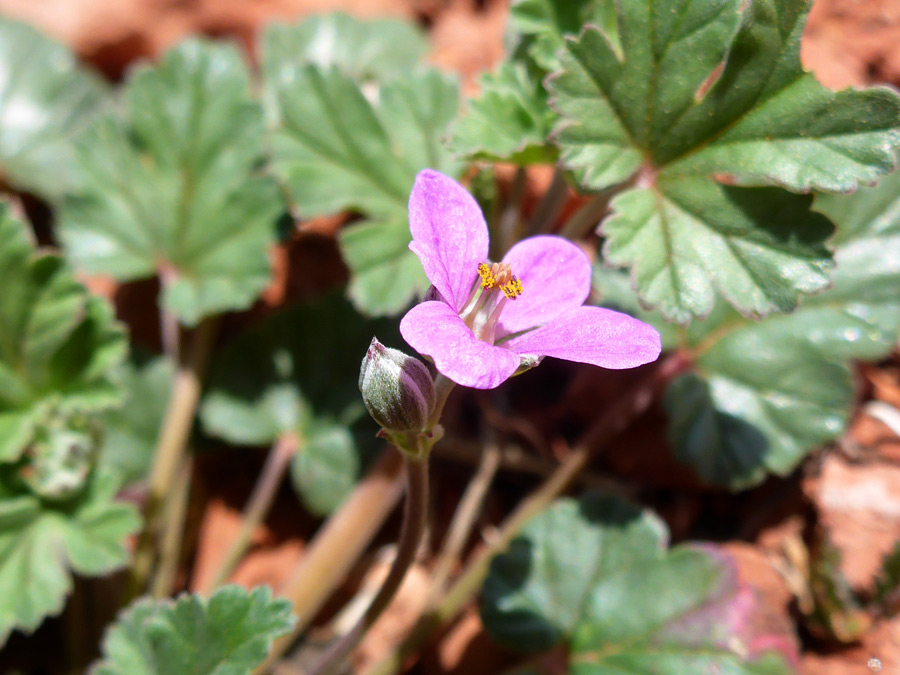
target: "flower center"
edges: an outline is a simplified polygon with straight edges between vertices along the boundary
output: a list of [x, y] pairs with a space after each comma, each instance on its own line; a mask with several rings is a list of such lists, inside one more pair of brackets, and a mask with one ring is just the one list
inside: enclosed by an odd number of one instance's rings
[[460, 315], [479, 340], [493, 344], [497, 325], [503, 308], [507, 301], [514, 300], [523, 293], [523, 284], [512, 272], [511, 266], [507, 263], [484, 263], [478, 264], [477, 271], [481, 281], [474, 284], [471, 295]]
[[523, 287], [518, 277], [512, 274], [511, 266], [507, 263], [494, 263], [489, 266], [486, 262], [478, 265], [478, 273], [481, 278], [481, 288], [486, 290], [496, 287], [500, 289], [507, 298], [513, 300], [523, 293]]

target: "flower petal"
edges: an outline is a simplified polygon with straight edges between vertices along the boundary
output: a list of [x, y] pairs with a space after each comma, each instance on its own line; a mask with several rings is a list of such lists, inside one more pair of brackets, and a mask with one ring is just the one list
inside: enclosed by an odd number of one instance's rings
[[614, 369], [632, 368], [656, 360], [661, 352], [661, 341], [659, 333], [651, 326], [625, 314], [604, 308], [584, 306], [569, 311], [540, 328], [508, 341], [504, 345], [522, 355], [542, 355]]
[[417, 351], [432, 358], [438, 371], [459, 385], [481, 389], [489, 389], [497, 387], [514, 373], [520, 364], [519, 356], [514, 352], [477, 340], [472, 332], [450, 306], [442, 302], [423, 302], [410, 310], [400, 322], [400, 331], [405, 340]]
[[498, 335], [507, 335], [546, 324], [562, 313], [581, 306], [587, 298], [591, 288], [591, 267], [587, 255], [576, 245], [558, 236], [544, 235], [526, 239], [513, 246], [504, 258], [504, 262], [510, 263], [513, 274], [519, 277], [524, 289], [522, 295], [506, 303], [500, 317]]
[[477, 202], [458, 182], [434, 170], [426, 169], [418, 174], [409, 199], [409, 215], [412, 238], [410, 249], [419, 257], [427, 277], [449, 303], [458, 313], [466, 302], [477, 274], [477, 265], [487, 260], [489, 239], [487, 226]]

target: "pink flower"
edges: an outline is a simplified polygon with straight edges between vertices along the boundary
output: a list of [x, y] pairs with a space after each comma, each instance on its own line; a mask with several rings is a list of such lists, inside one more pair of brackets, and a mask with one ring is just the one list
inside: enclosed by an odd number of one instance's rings
[[488, 263], [488, 228], [475, 200], [457, 181], [429, 168], [418, 174], [409, 202], [411, 249], [418, 256], [433, 287], [429, 299], [409, 310], [399, 326], [404, 339], [419, 352], [432, 358], [438, 371], [459, 385], [481, 389], [495, 388], [510, 377], [523, 365], [535, 365], [544, 355], [614, 369], [630, 368], [656, 360], [661, 352], [660, 336], [654, 328], [627, 315], [607, 309], [583, 305], [591, 286], [591, 265], [584, 252], [568, 240], [555, 236], [534, 236], [513, 246], [501, 263]]

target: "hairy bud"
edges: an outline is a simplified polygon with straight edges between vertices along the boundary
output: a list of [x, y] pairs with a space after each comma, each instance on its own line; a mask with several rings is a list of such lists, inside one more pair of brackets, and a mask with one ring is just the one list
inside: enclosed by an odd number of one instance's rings
[[417, 433], [425, 431], [436, 403], [436, 397], [432, 378], [426, 366], [420, 361], [398, 350], [385, 347], [374, 337], [361, 364], [359, 387], [365, 404], [371, 416], [387, 433]]

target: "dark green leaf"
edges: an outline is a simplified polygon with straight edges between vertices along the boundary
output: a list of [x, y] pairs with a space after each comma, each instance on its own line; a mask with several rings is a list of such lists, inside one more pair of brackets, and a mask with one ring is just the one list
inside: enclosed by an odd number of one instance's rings
[[359, 367], [374, 334], [391, 337], [396, 328], [363, 320], [346, 301], [332, 296], [313, 304], [293, 307], [276, 315], [238, 338], [218, 355], [211, 365], [208, 389], [201, 406], [200, 417], [206, 432], [234, 443], [259, 445], [272, 443], [284, 433], [294, 433], [300, 441], [300, 449], [294, 457], [292, 471], [294, 482], [308, 507], [318, 513], [327, 512], [336, 506], [357, 480], [365, 454], [366, 438], [374, 439], [376, 427], [368, 421], [358, 388]]
[[125, 357], [127, 345], [122, 328], [114, 321], [112, 307], [102, 299], [90, 296], [60, 257], [36, 253], [29, 240], [29, 233], [23, 224], [10, 216], [5, 205], [0, 205], [0, 268], [4, 274], [0, 286], [0, 462], [16, 461], [39, 429], [51, 421], [76, 417], [110, 408], [121, 401], [121, 391], [113, 375], [115, 368]]
[[600, 230], [607, 237], [603, 252], [613, 265], [631, 267], [634, 282], [643, 300], [680, 324], [711, 312], [716, 291], [746, 315], [762, 315], [795, 307], [798, 296], [826, 288], [829, 257], [822, 244], [828, 233], [825, 223], [809, 211], [809, 199], [768, 190], [748, 192], [725, 186], [781, 186], [801, 193], [813, 189], [847, 191], [874, 180], [895, 167], [894, 152], [900, 144], [900, 98], [887, 88], [832, 93], [799, 66], [799, 43], [808, 6], [804, 0], [680, 0], [638, 0], [616, 5], [621, 53], [602, 30], [588, 27], [559, 52], [562, 68], [551, 81], [552, 102], [563, 117], [556, 130], [564, 164], [575, 170], [585, 188], [599, 189], [630, 180], [636, 183], [612, 202], [613, 215]]
[[268, 587], [258, 587], [249, 592], [241, 587], [228, 586], [218, 590], [209, 600], [193, 595], [183, 595], [176, 601], [165, 600], [159, 601], [139, 600], [122, 613], [106, 634], [103, 643], [104, 660], [96, 664], [90, 672], [95, 675], [246, 675], [267, 656], [274, 639], [290, 630], [294, 622], [290, 614], [291, 605], [287, 600], [273, 599]]
[[769, 638], [754, 634], [749, 620], [754, 608], [749, 590], [738, 586], [734, 569], [725, 557], [711, 550], [682, 546], [666, 551], [667, 530], [658, 519], [614, 497], [593, 493], [576, 500], [562, 499], [528, 522], [507, 552], [494, 559], [483, 591], [482, 617], [486, 627], [498, 640], [518, 651], [539, 651], [568, 642], [571, 673], [593, 674], [726, 672], [738, 674], [789, 672], [785, 661], [774, 653], [759, 658], [757, 645]]
[[835, 218], [839, 231], [833, 287], [817, 296], [807, 298], [793, 314], [751, 322], [720, 304], [706, 321], [694, 323], [686, 333], [684, 346], [696, 354], [697, 375], [684, 376], [672, 384], [665, 401], [670, 418], [670, 437], [680, 458], [691, 464], [706, 481], [736, 489], [758, 483], [768, 470], [783, 475], [792, 471], [810, 450], [838, 436], [845, 428], [853, 395], [850, 359], [880, 359], [890, 351], [900, 335], [900, 193], [900, 173], [886, 177], [878, 188], [861, 190], [850, 196], [820, 198], [818, 205]]
[[74, 159], [73, 137], [111, 101], [107, 88], [99, 77], [81, 67], [68, 49], [42, 35], [28, 25], [0, 16], [0, 154], [0, 168], [8, 181], [15, 186], [55, 200], [80, 182]]
[[284, 183], [298, 212], [306, 217], [346, 210], [359, 211], [369, 219], [358, 233], [350, 229], [339, 241], [353, 273], [350, 290], [355, 305], [362, 311], [375, 315], [398, 312], [428, 285], [416, 259], [408, 249], [407, 202], [417, 172], [427, 166], [455, 176], [461, 169], [441, 142], [458, 109], [458, 87], [454, 81], [433, 70], [422, 71], [380, 86], [371, 96], [377, 103], [372, 103], [357, 82], [337, 69], [307, 65], [281, 71], [278, 79], [265, 81], [267, 92], [274, 105], [275, 130], [272, 135], [273, 169]]
[[72, 585], [71, 572], [92, 576], [101, 575], [127, 564], [128, 554], [124, 539], [138, 529], [140, 520], [133, 506], [112, 501], [118, 486], [117, 479], [109, 474], [95, 472], [83, 490], [72, 499], [51, 505], [22, 490], [14, 474], [7, 469], [0, 478], [0, 645], [4, 642], [13, 628], [31, 632], [48, 616], [60, 612]]
[[84, 173], [84, 188], [65, 201], [61, 216], [61, 234], [70, 256], [87, 270], [125, 280], [159, 274], [163, 283], [162, 305], [189, 326], [212, 313], [249, 307], [271, 277], [266, 247], [274, 242], [277, 219], [283, 207], [275, 182], [257, 173], [263, 157], [263, 112], [251, 95], [249, 76], [236, 48], [191, 40], [170, 50], [159, 65], [136, 68], [125, 85], [126, 118], [107, 117], [98, 122], [80, 139], [77, 168]]

